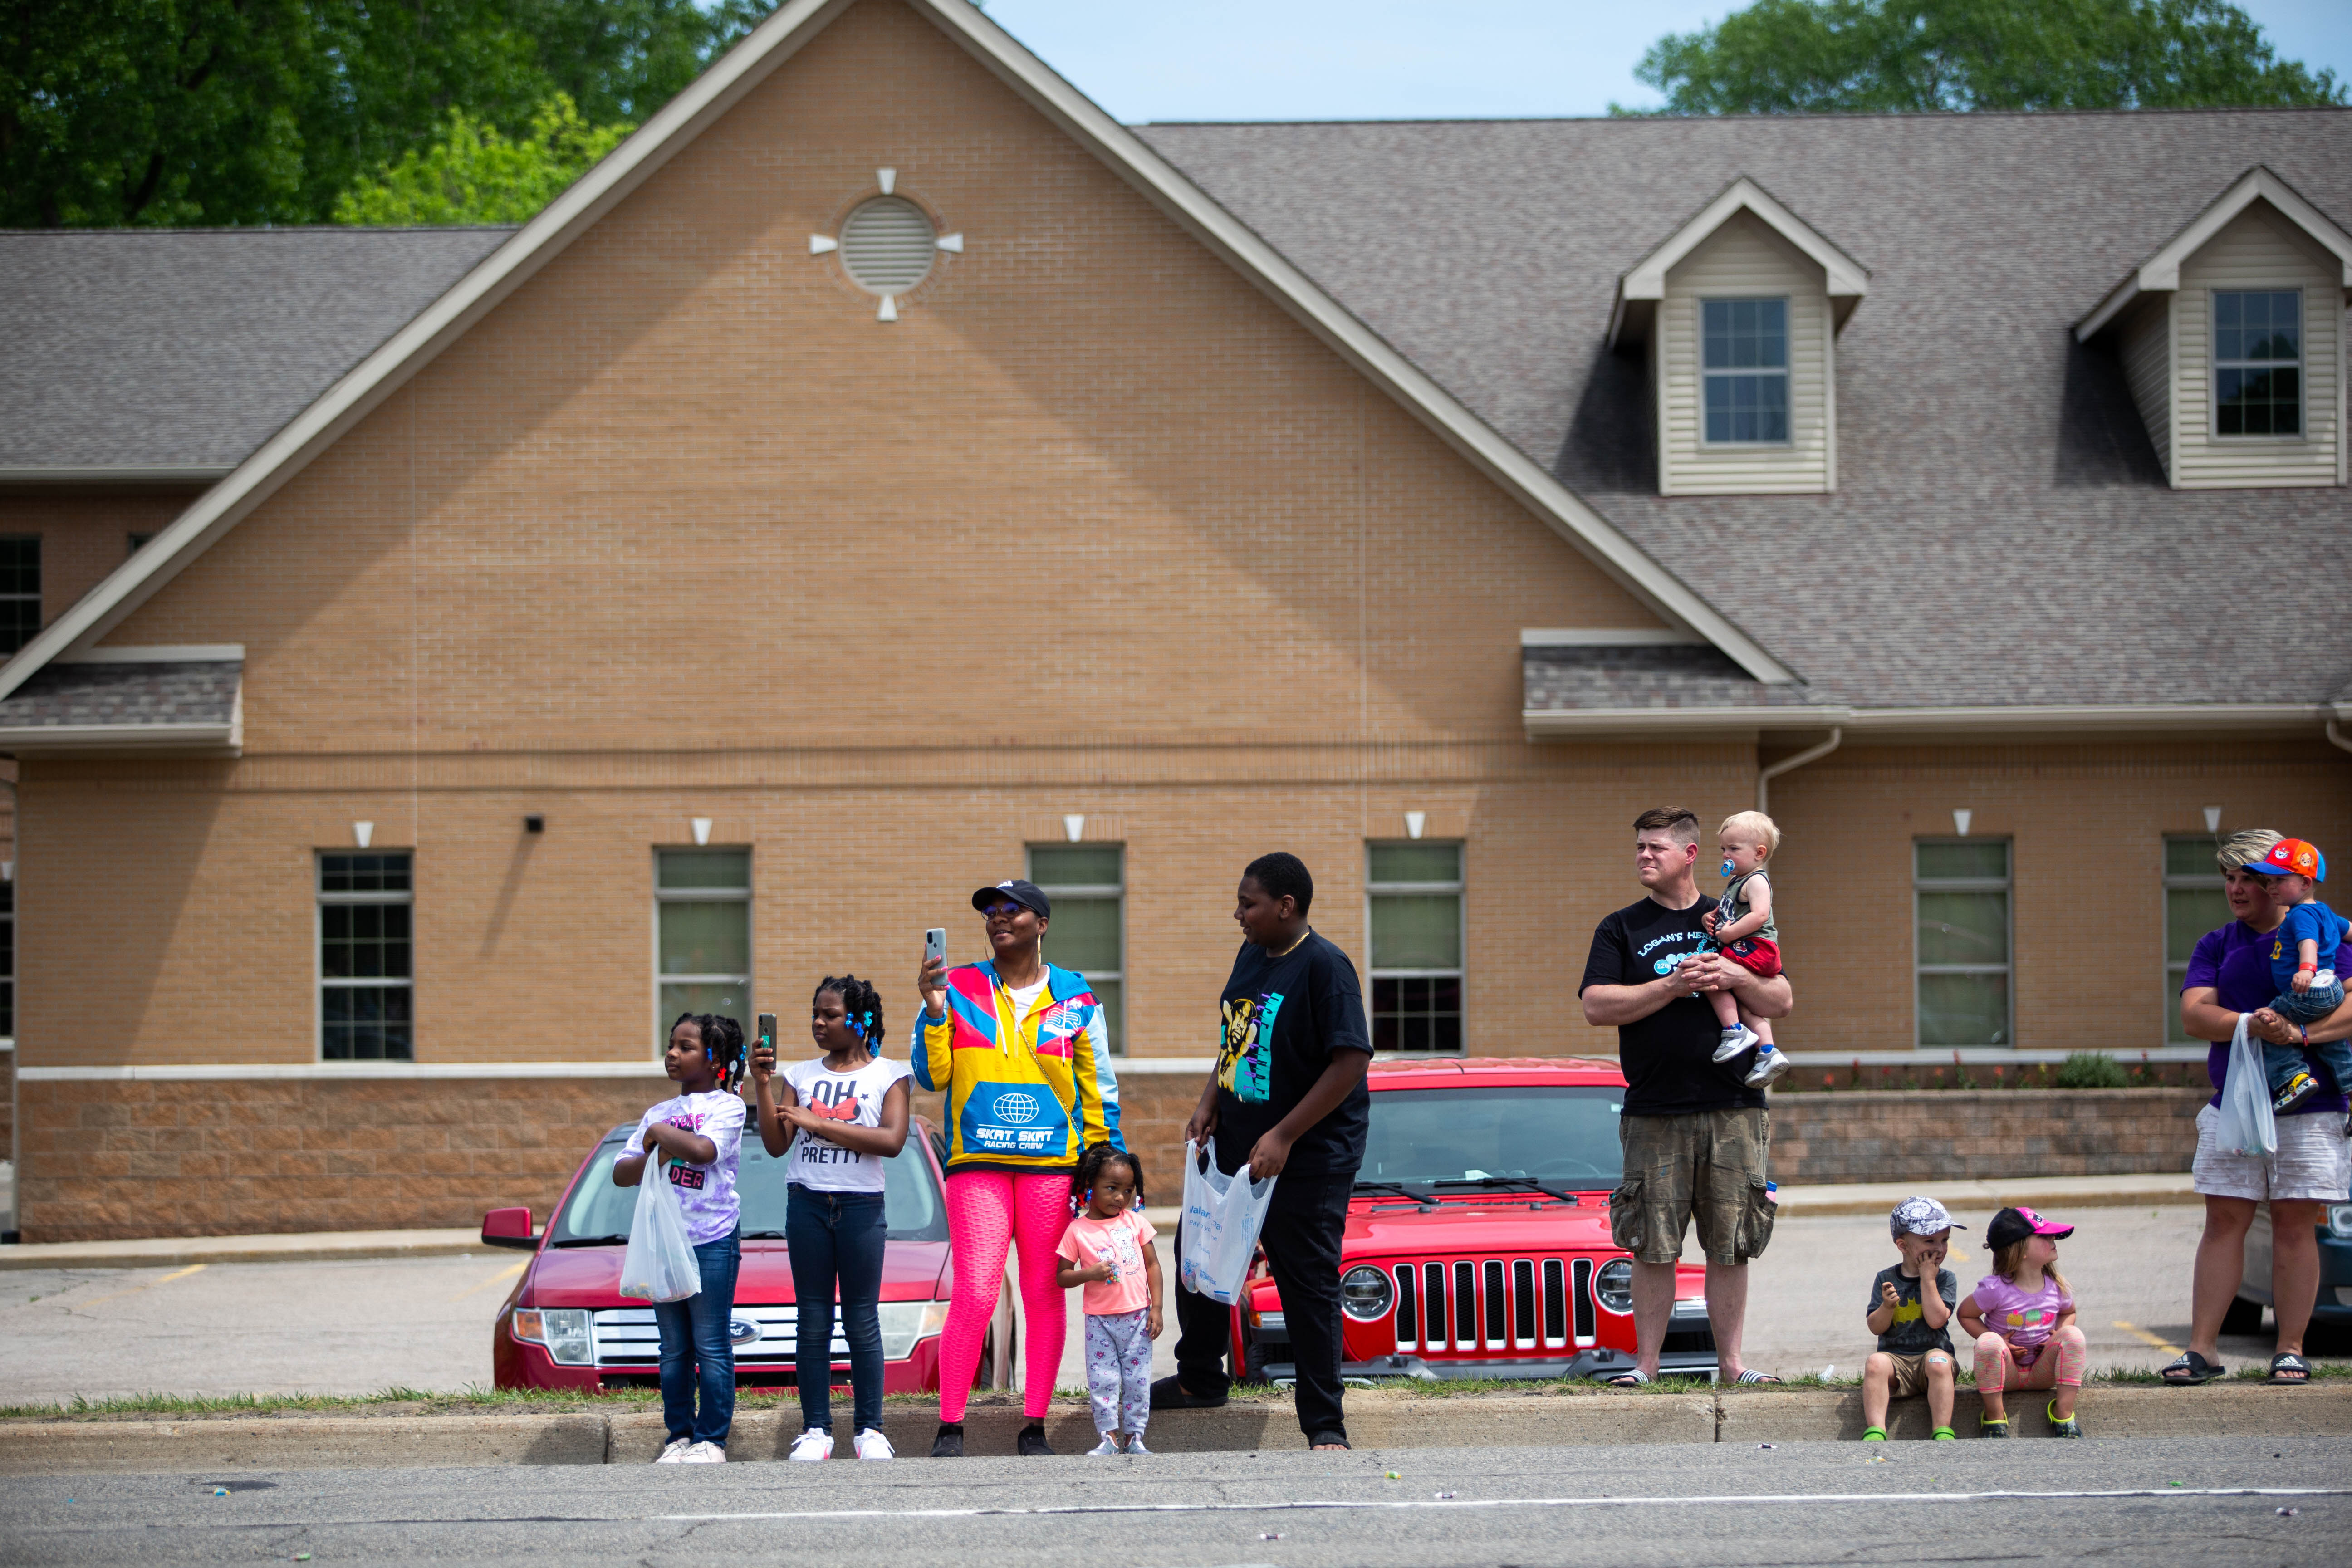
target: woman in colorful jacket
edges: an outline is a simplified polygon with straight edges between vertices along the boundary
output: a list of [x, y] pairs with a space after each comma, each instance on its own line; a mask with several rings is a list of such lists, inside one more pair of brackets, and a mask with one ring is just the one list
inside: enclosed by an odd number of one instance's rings
[[1065, 1294], [1057, 1285], [1057, 1247], [1069, 1220], [1071, 1176], [1086, 1147], [1105, 1141], [1122, 1148], [1117, 1089], [1101, 1004], [1081, 975], [1044, 963], [1040, 946], [1050, 918], [1050, 900], [1034, 883], [1015, 879], [979, 889], [971, 900], [983, 917], [992, 959], [948, 969], [942, 960], [927, 961], [918, 979], [924, 1005], [914, 1028], [911, 1066], [921, 1089], [946, 1091], [947, 1199], [954, 1273], [953, 1293], [940, 1348], [940, 1425], [931, 1457], [962, 1457], [964, 1412], [1011, 1244], [1018, 1243], [1020, 1289], [1025, 1320], [1025, 1426], [1015, 1442], [1020, 1455], [1049, 1455], [1043, 1422], [1061, 1361], [1066, 1330]]

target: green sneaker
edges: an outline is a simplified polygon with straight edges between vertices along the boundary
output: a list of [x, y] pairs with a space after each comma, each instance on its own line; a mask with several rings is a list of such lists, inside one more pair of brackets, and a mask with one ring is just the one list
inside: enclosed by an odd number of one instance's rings
[[1865, 1442], [1884, 1442], [1887, 1440], [1886, 1433], [1883, 1427], [1874, 1426], [1866, 1426], [1862, 1436], [1862, 1440]]
[[2010, 1423], [2006, 1417], [1995, 1419], [1979, 1415], [1979, 1434], [1980, 1438], [2009, 1438], [2011, 1435]]
[[2052, 1436], [2064, 1438], [2080, 1438], [2084, 1435], [2078, 1416], [2071, 1415], [2063, 1419], [2056, 1416], [2054, 1397], [2047, 1406], [2045, 1414], [2050, 1425]]
[[1932, 1433], [1932, 1439], [1937, 1441], [1957, 1441], [1957, 1435], [1951, 1426], [1937, 1426]]

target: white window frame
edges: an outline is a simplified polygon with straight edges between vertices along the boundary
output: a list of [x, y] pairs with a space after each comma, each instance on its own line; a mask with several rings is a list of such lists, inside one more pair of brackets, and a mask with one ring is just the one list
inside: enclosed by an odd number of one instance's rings
[[1074, 848], [1118, 850], [1120, 880], [1110, 884], [1035, 883], [1051, 901], [1073, 900], [1114, 903], [1116, 910], [1118, 961], [1117, 968], [1108, 972], [1090, 969], [1085, 972], [1089, 984], [1099, 981], [1119, 984], [1120, 1016], [1109, 1049], [1115, 1058], [1128, 1055], [1127, 1031], [1132, 999], [1125, 985], [1126, 930], [1125, 887], [1126, 844], [1122, 841], [1071, 844], [1040, 843], [1024, 845], [1024, 873], [1033, 873], [1035, 851]]
[[[1700, 447], [1707, 451], [1747, 450], [1780, 451], [1794, 447], [1796, 417], [1793, 393], [1794, 328], [1791, 296], [1780, 293], [1709, 294], [1696, 298], [1695, 355], [1698, 372], [1696, 418]], [[1706, 308], [1712, 304], [1730, 304], [1743, 301], [1778, 301], [1782, 307], [1783, 364], [1777, 366], [1709, 368], [1706, 363]], [[1788, 434], [1779, 440], [1715, 440], [1707, 434], [1708, 384], [1713, 378], [1746, 375], [1769, 375], [1777, 374], [1782, 382]]]
[[[312, 879], [314, 922], [312, 951], [314, 968], [314, 1060], [328, 1062], [324, 1050], [327, 992], [337, 989], [402, 988], [410, 992], [410, 1061], [416, 1061], [418, 1021], [415, 999], [419, 943], [415, 919], [416, 861], [414, 848], [383, 848], [315, 850]], [[329, 906], [404, 905], [411, 909], [409, 942], [412, 971], [405, 978], [380, 977], [331, 978], [324, 973], [324, 911]], [[383, 857], [399, 855], [408, 859], [408, 889], [404, 891], [328, 892], [321, 887], [327, 858]], [[404, 1058], [354, 1058], [351, 1060], [396, 1060]]]
[[[2233, 443], [2301, 443], [2307, 439], [2310, 425], [2311, 384], [2307, 363], [2310, 311], [2301, 286], [2289, 284], [2274, 288], [2208, 289], [2209, 436], [2216, 441]], [[2291, 435], [2274, 432], [2224, 434], [2219, 428], [2219, 418], [2222, 400], [2220, 387], [2223, 369], [2274, 369], [2286, 367], [2288, 361], [2222, 361], [2219, 350], [2219, 299], [2223, 295], [2294, 295], [2297, 301], [2296, 355], [2292, 366], [2297, 370], [2298, 399], [2298, 426]]]
[[[1396, 1050], [1381, 1059], [1425, 1058], [1452, 1058], [1468, 1054], [1470, 1016], [1467, 980], [1466, 906], [1467, 845], [1465, 839], [1366, 839], [1365, 844], [1364, 930], [1366, 938], [1365, 958], [1368, 984], [1383, 980], [1454, 979], [1458, 984], [1462, 1008], [1462, 1044], [1459, 1051]], [[1456, 950], [1462, 961], [1451, 969], [1373, 968], [1373, 899], [1384, 895], [1424, 896], [1450, 894], [1455, 898], [1457, 916]], [[1370, 873], [1374, 850], [1390, 847], [1430, 847], [1450, 844], [1456, 849], [1459, 875], [1449, 882], [1374, 881]], [[1367, 991], [1367, 1026], [1376, 1042], [1376, 989]]]
[[[665, 984], [731, 984], [740, 987], [745, 1016], [740, 1020], [749, 1037], [755, 1030], [756, 1011], [753, 973], [666, 973], [661, 967], [661, 905], [672, 902], [739, 902], [745, 905], [746, 963], [756, 966], [755, 901], [751, 893], [756, 874], [751, 847], [745, 845], [663, 845], [653, 847], [651, 874], [654, 894], [649, 916], [652, 981], [649, 1002], [653, 1011], [654, 1060], [662, 1060], [670, 1019], [661, 995]], [[741, 852], [745, 858], [745, 883], [741, 889], [664, 889], [661, 885], [661, 857], [667, 852], [707, 853], [714, 852]]]
[[[2177, 874], [2168, 870], [2170, 847], [2175, 843], [2198, 843], [2212, 848], [2214, 841], [2210, 835], [2167, 834], [2161, 838], [2164, 904], [2160, 916], [2163, 930], [2169, 931], [2169, 894], [2175, 890], [2226, 891], [2226, 880], [2217, 862], [2210, 874]], [[2175, 963], [2168, 951], [2163, 958], [2165, 1015], [2158, 1041], [2167, 1046], [2200, 1042], [2177, 1040], [2172, 1037], [2179, 1018], [2179, 996], [2189, 963], [2187, 958]]]
[[[2006, 1011], [2003, 1048], [2017, 1049], [2015, 957], [2015, 843], [2006, 837], [1988, 836], [1979, 837], [1926, 837], [1914, 839], [1914, 910], [1911, 930], [1914, 950], [1914, 1049], [1985, 1048], [1925, 1045], [1920, 1037], [1923, 1009], [1919, 1005], [1918, 978], [1931, 974], [2001, 974], [2007, 981], [2004, 990]], [[2009, 958], [2001, 964], [1928, 964], [1918, 961], [1919, 892], [1999, 891], [2004, 894], [2004, 947]], [[1926, 846], [1979, 845], [1995, 842], [2003, 846], [2008, 874], [2001, 878], [1923, 879], [1918, 873], [1918, 849]]]

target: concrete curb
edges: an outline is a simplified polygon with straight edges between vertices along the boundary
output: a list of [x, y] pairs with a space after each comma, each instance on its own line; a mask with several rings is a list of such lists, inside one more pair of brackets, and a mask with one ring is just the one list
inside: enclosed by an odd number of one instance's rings
[[[257, 1418], [171, 1422], [21, 1421], [0, 1423], [0, 1475], [649, 1463], [661, 1449], [665, 1427], [657, 1412], [620, 1414]], [[1854, 1440], [1864, 1429], [1859, 1389], [1647, 1394], [1416, 1398], [1408, 1394], [1350, 1394], [1349, 1435], [1360, 1449], [1470, 1448]], [[2352, 1435], [2352, 1382], [2296, 1389], [2240, 1384], [2197, 1389], [2093, 1384], [2078, 1410], [2091, 1437]], [[1304, 1444], [1288, 1404], [1266, 1404], [1159, 1414], [1149, 1429], [1153, 1448], [1170, 1453], [1299, 1448]], [[782, 1461], [799, 1427], [797, 1408], [766, 1404], [740, 1409], [729, 1449], [731, 1462]], [[971, 1408], [965, 1422], [968, 1455], [1010, 1455], [1025, 1417], [1014, 1407]], [[888, 1407], [883, 1427], [902, 1458], [928, 1456], [937, 1417], [928, 1407]], [[1097, 1440], [1086, 1406], [1064, 1403], [1048, 1413], [1047, 1438], [1061, 1455], [1081, 1454]], [[1898, 1441], [1930, 1436], [1924, 1399], [1895, 1404], [1889, 1436]], [[2012, 1430], [2018, 1438], [2047, 1436], [2043, 1395], [2011, 1401]], [[1965, 1440], [1974, 1440], [1979, 1404], [1973, 1390], [1960, 1391], [1954, 1423]], [[847, 1404], [836, 1398], [837, 1459], [849, 1458]]]

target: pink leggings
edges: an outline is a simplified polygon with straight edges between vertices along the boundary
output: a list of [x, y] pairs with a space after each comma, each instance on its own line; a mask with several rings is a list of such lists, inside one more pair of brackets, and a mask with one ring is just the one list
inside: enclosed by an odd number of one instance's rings
[[2079, 1326], [2068, 1325], [2055, 1329], [2050, 1341], [2031, 1350], [2032, 1361], [2021, 1362], [2019, 1351], [1990, 1329], [1975, 1342], [1975, 1374], [1979, 1390], [2009, 1391], [2048, 1387], [2053, 1384], [2080, 1387], [2087, 1363], [2087, 1340]]
[[946, 1197], [954, 1264], [954, 1289], [940, 1345], [940, 1421], [961, 1422], [999, 1290], [1009, 1246], [1019, 1244], [1019, 1288], [1024, 1320], [1024, 1411], [1033, 1420], [1045, 1415], [1066, 1343], [1066, 1298], [1057, 1282], [1057, 1247], [1069, 1223], [1070, 1176], [1066, 1173], [1017, 1175], [985, 1170], [952, 1173], [946, 1180]]

